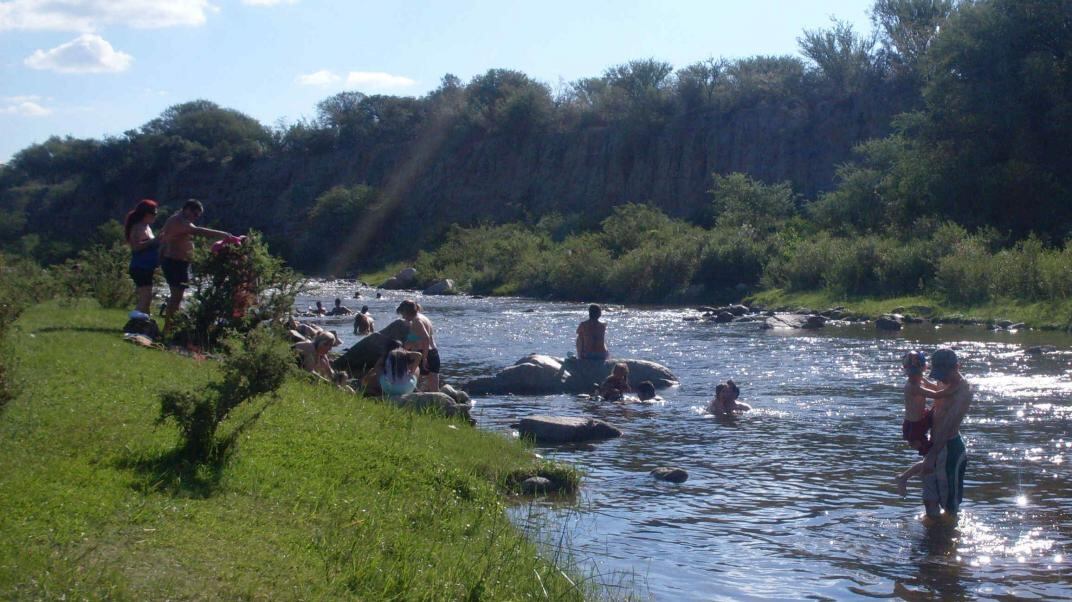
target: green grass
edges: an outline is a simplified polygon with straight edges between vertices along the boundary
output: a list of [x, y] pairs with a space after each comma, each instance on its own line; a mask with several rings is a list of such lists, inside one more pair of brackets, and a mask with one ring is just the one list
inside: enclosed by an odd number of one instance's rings
[[402, 269], [413, 266], [413, 261], [409, 262], [399, 262], [391, 263], [375, 271], [362, 272], [358, 274], [357, 279], [375, 287], [381, 284], [398, 273]]
[[789, 292], [779, 289], [770, 289], [751, 296], [749, 301], [773, 308], [789, 308], [804, 307], [821, 310], [836, 306], [844, 306], [849, 312], [874, 317], [891, 312], [897, 308], [905, 308], [907, 313], [919, 316], [929, 315], [921, 308], [931, 308], [930, 317], [947, 317], [957, 315], [967, 318], [986, 321], [1004, 319], [1025, 323], [1030, 327], [1067, 328], [1072, 322], [1072, 301], [1032, 302], [1005, 300], [967, 306], [946, 303], [937, 298], [925, 296], [908, 296], [887, 298], [867, 297], [846, 297], [827, 291]]
[[298, 379], [289, 380], [276, 399], [260, 399], [236, 410], [220, 430], [235, 441], [224, 464], [190, 469], [174, 461], [178, 435], [172, 425], [153, 426], [159, 410], [158, 392], [167, 386], [204, 384], [217, 373], [215, 364], [122, 343], [116, 327], [124, 322], [123, 312], [47, 305], [29, 310], [15, 326], [10, 341], [16, 350], [17, 394], [0, 413], [0, 599], [114, 598], [125, 599], [293, 599], [448, 600], [581, 599], [606, 595], [596, 584], [567, 574], [537, 554], [536, 547], [506, 518], [504, 489], [519, 469], [547, 470], [520, 443], [440, 418], [413, 414]]

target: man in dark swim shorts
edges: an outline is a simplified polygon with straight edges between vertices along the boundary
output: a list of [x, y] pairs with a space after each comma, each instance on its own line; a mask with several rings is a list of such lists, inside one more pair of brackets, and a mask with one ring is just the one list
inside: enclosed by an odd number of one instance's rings
[[194, 248], [193, 237], [198, 236], [219, 239], [230, 237], [230, 233], [196, 226], [194, 222], [202, 215], [204, 210], [201, 202], [190, 198], [184, 205], [182, 210], [168, 218], [161, 232], [161, 268], [170, 290], [165, 319], [165, 333], [170, 332], [170, 324], [171, 318], [181, 305], [185, 291], [189, 286], [191, 278], [190, 267]]

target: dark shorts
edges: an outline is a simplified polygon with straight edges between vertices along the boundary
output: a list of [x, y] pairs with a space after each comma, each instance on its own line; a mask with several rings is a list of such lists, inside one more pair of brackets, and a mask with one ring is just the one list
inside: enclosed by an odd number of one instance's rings
[[152, 286], [155, 268], [143, 268], [130, 266], [129, 270], [129, 274], [134, 282], [136, 287], [141, 287]]
[[963, 490], [967, 461], [966, 447], [959, 435], [948, 441], [939, 453], [936, 459], [934, 472], [923, 475], [923, 501], [928, 502], [935, 502], [949, 513], [956, 514], [963, 499]]
[[933, 422], [932, 409], [926, 409], [923, 419], [916, 421], [903, 421], [902, 428], [902, 435], [904, 440], [909, 443], [919, 442], [919, 454], [924, 455], [930, 450], [931, 443], [928, 432], [932, 427]]
[[175, 288], [185, 288], [189, 287], [190, 281], [190, 263], [186, 261], [182, 261], [165, 257], [161, 259], [161, 266], [165, 279], [170, 287]]
[[438, 374], [440, 371], [440, 358], [438, 348], [435, 348], [428, 351], [427, 356], [427, 361], [422, 363], [420, 370], [421, 374], [428, 374], [433, 373]]

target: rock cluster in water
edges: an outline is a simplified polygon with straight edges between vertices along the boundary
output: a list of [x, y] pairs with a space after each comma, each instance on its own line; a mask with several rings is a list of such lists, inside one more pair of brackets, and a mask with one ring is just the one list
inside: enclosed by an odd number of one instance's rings
[[571, 357], [564, 359], [542, 354], [530, 354], [492, 376], [473, 379], [462, 387], [471, 394], [537, 394], [582, 393], [590, 392], [609, 375], [615, 363], [622, 362], [628, 366], [631, 386], [636, 387], [641, 381], [651, 381], [656, 388], [664, 388], [679, 384], [676, 376], [666, 367], [654, 362], [634, 359], [580, 360]]

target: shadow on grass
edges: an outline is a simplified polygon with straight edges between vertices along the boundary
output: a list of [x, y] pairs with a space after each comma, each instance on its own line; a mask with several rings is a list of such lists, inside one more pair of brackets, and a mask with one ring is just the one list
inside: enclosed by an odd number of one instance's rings
[[108, 334], [122, 334], [122, 328], [91, 327], [87, 326], [47, 326], [31, 331], [35, 334], [40, 333], [66, 332], [101, 333]]
[[237, 442], [242, 433], [253, 425], [271, 404], [270, 400], [264, 405], [243, 421], [228, 435], [217, 440], [212, 457], [204, 461], [194, 461], [183, 447], [179, 446], [167, 451], [146, 456], [131, 451], [116, 461], [116, 467], [131, 470], [139, 477], [131, 487], [142, 493], [158, 492], [178, 497], [207, 498], [216, 493], [225, 467], [235, 450]]

